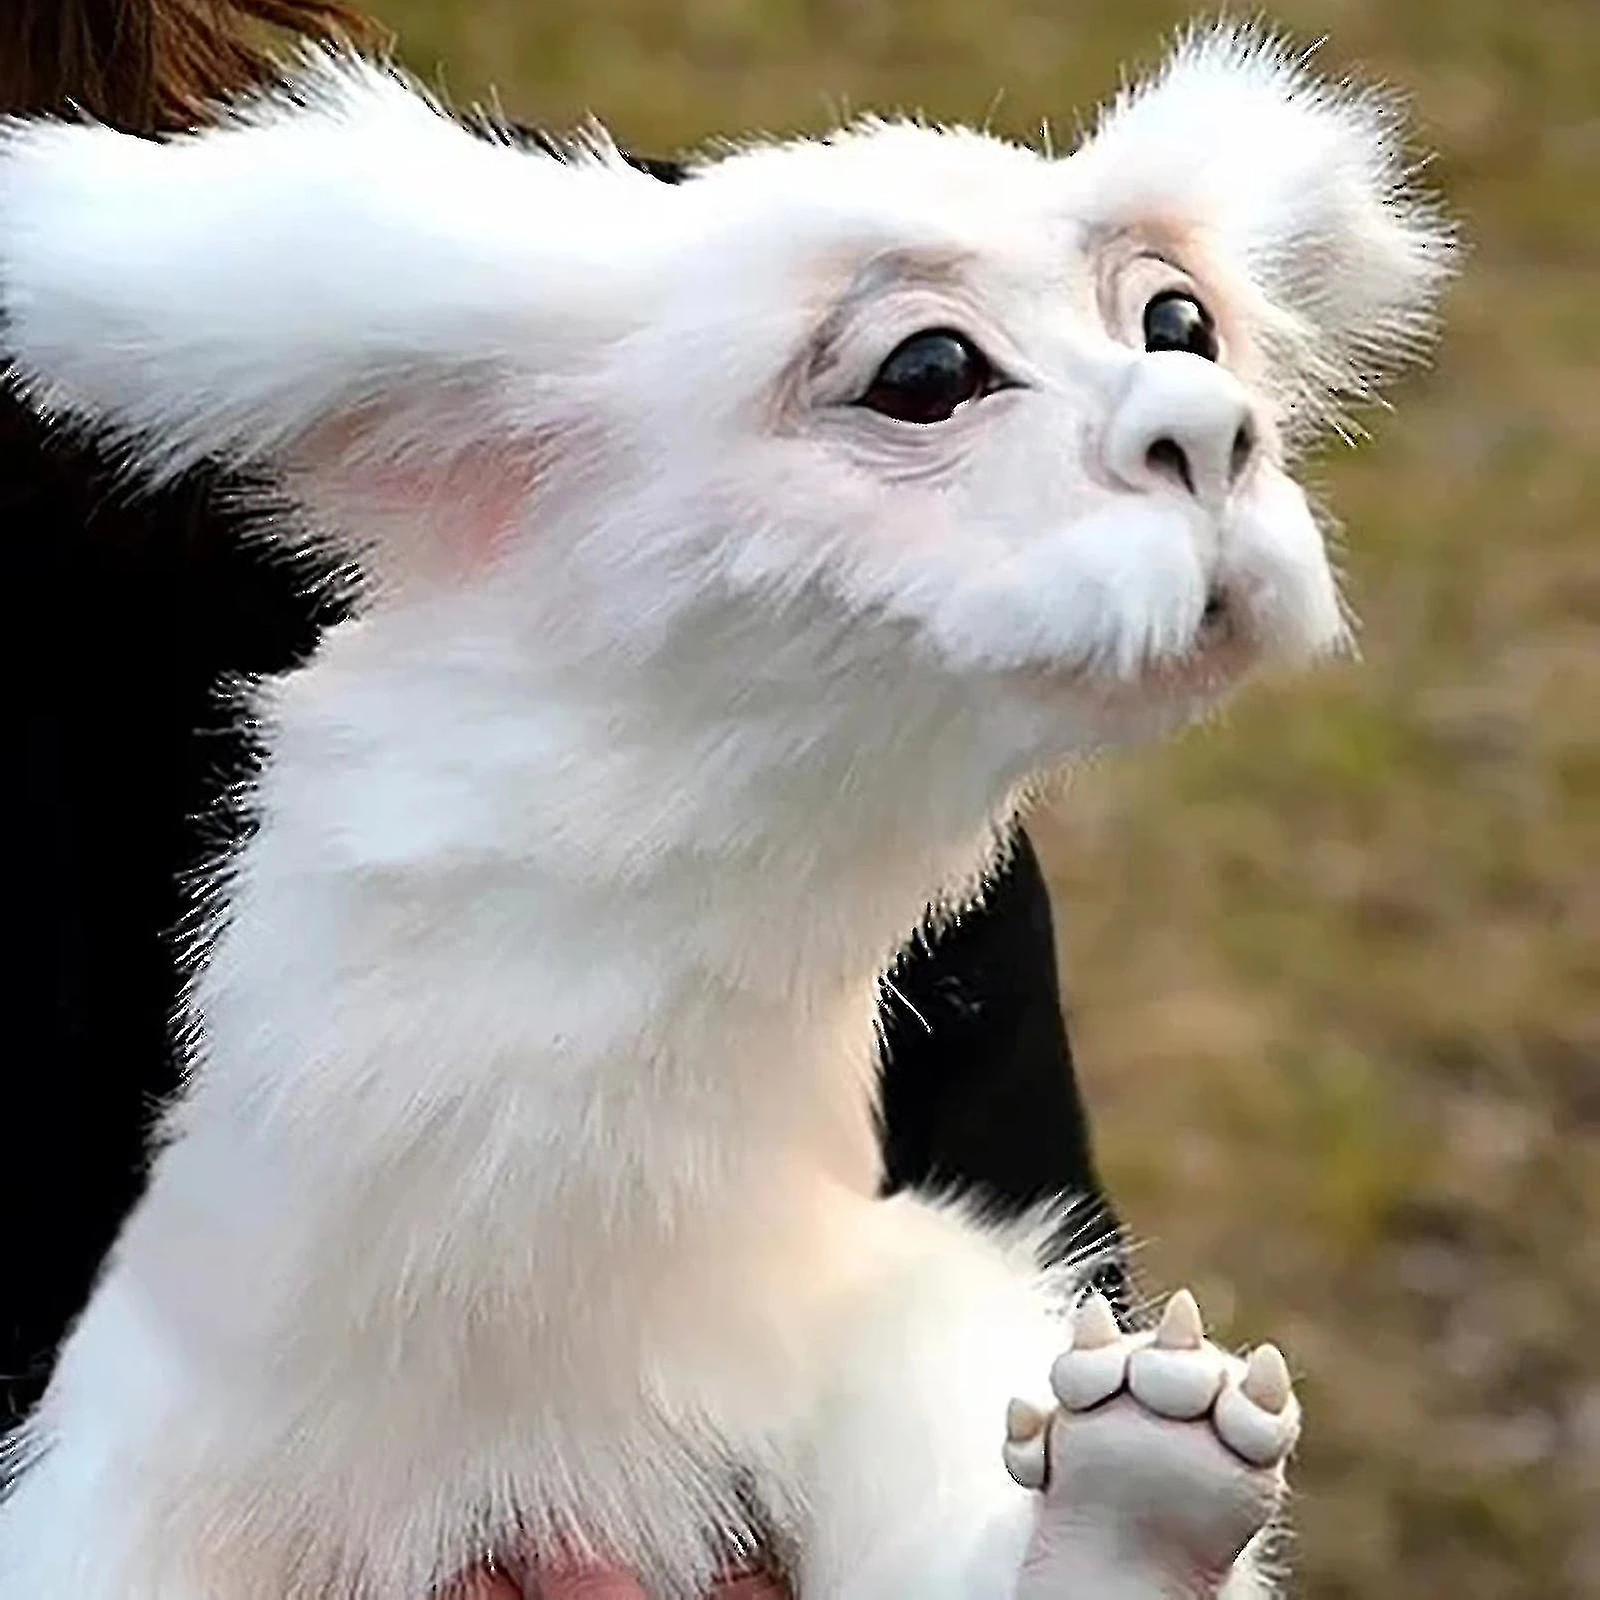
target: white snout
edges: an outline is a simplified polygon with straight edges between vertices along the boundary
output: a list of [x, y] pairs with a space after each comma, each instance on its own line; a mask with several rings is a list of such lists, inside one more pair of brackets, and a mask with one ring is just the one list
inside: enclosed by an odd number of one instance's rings
[[1293, 665], [1346, 648], [1350, 642], [1349, 628], [1320, 530], [1301, 489], [1281, 471], [1269, 466], [1258, 472], [1230, 518], [1222, 563], [1216, 581], [1236, 602], [1261, 650], [1281, 664]]
[[1132, 490], [1190, 496], [1213, 513], [1221, 510], [1257, 454], [1259, 433], [1246, 392], [1229, 371], [1187, 352], [1165, 351], [1145, 354], [1132, 363], [1127, 382], [1106, 426], [1105, 455], [1110, 472]]

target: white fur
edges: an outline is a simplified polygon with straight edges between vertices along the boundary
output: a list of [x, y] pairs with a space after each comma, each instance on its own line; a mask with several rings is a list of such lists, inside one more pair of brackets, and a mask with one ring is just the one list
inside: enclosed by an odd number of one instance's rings
[[[152, 1179], [17, 1451], [36, 1458], [0, 1509], [0, 1600], [415, 1600], [482, 1550], [565, 1535], [640, 1565], [664, 1593], [689, 1593], [757, 1518], [793, 1557], [805, 1600], [986, 1600], [1011, 1593], [1035, 1512], [997, 1458], [1006, 1398], [1039, 1385], [1061, 1336], [1028, 1239], [917, 1198], [876, 1201], [873, 1024], [878, 973], [927, 909], [971, 898], [1028, 783], [1083, 750], [1184, 723], [1264, 653], [1300, 658], [1337, 644], [1343, 625], [1316, 528], [1280, 461], [1299, 408], [1367, 381], [1360, 363], [1421, 328], [1447, 252], [1443, 234], [1402, 191], [1389, 134], [1361, 98], [1313, 87], [1273, 46], [1226, 34], [1197, 40], [1064, 161], [964, 131], [881, 124], [715, 160], [676, 190], [632, 173], [600, 137], [569, 163], [472, 138], [394, 76], [351, 60], [307, 59], [296, 88], [236, 110], [223, 129], [159, 146], [87, 126], [13, 124], [0, 157], [0, 294], [17, 378], [41, 409], [109, 431], [147, 475], [213, 457], [277, 468], [313, 521], [359, 539], [374, 583], [364, 616], [331, 632], [312, 664], [255, 696], [271, 754], [254, 796], [260, 828], [220, 877], [220, 912], [190, 999], [194, 1065]], [[960, 326], [1020, 383], [921, 429], [849, 405], [903, 336]], [[1205, 504], [1140, 469], [1149, 419], [1208, 448], [1247, 415], [1262, 445], [1237, 491]], [[1138, 309], [1160, 287], [1193, 282], [1219, 316], [1226, 369], [1140, 351]], [[1232, 597], [1234, 637], [1197, 645], [1207, 594]]]

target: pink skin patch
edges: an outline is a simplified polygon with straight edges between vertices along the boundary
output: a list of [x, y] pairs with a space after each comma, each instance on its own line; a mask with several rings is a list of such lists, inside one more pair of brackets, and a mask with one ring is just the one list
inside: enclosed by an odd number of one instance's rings
[[338, 528], [382, 522], [400, 531], [399, 548], [411, 547], [406, 566], [445, 575], [467, 576], [481, 571], [494, 561], [527, 511], [553, 446], [546, 440], [497, 440], [470, 442], [433, 458], [411, 446], [394, 450], [388, 441], [430, 437], [431, 431], [410, 407], [372, 408], [318, 427], [296, 453], [296, 476], [313, 504], [327, 511]]

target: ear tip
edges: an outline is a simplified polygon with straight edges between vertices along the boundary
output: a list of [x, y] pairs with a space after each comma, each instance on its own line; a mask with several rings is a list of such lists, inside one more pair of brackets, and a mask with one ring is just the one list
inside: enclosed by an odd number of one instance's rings
[[1299, 45], [1287, 30], [1259, 15], [1247, 18], [1194, 19], [1179, 30], [1167, 58], [1161, 77], [1190, 72], [1220, 72], [1236, 79], [1242, 76], [1282, 86], [1292, 84], [1308, 88], [1317, 82], [1310, 64], [1327, 40], [1322, 35], [1307, 45]]

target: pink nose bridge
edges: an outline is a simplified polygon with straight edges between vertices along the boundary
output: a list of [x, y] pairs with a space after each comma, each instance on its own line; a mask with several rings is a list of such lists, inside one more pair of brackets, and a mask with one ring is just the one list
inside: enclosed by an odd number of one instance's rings
[[1168, 351], [1145, 354], [1136, 360], [1106, 427], [1105, 454], [1110, 471], [1131, 489], [1189, 495], [1210, 509], [1220, 508], [1249, 467], [1258, 451], [1258, 431], [1246, 391], [1224, 368], [1189, 353]]

